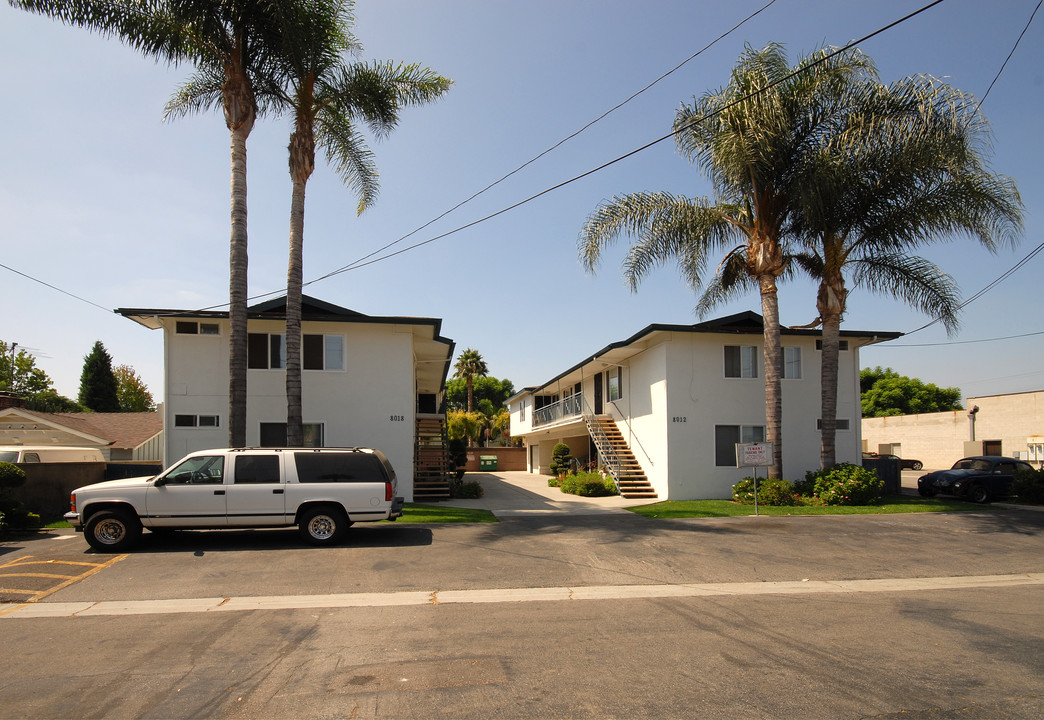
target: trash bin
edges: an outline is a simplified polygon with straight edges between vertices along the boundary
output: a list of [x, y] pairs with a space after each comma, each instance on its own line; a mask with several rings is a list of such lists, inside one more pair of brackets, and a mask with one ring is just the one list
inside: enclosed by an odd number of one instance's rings
[[480, 455], [480, 471], [496, 471], [498, 467], [498, 457], [494, 455]]

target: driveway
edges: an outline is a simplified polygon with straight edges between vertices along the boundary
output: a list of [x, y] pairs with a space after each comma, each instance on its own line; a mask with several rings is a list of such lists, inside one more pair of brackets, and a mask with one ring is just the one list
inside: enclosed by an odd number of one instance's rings
[[441, 504], [455, 507], [490, 510], [499, 518], [535, 516], [557, 514], [580, 515], [598, 515], [625, 512], [625, 508], [660, 502], [660, 499], [629, 499], [618, 496], [591, 498], [564, 493], [558, 488], [548, 486], [549, 477], [521, 471], [488, 472], [468, 472], [464, 479], [478, 481], [484, 489], [483, 497], [476, 499], [452, 499]]

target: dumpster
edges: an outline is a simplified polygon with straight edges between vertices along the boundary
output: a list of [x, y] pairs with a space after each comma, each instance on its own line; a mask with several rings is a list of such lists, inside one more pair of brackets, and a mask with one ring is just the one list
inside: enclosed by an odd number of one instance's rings
[[496, 471], [498, 467], [498, 457], [494, 455], [481, 455], [479, 459], [480, 461], [479, 466], [481, 471]]

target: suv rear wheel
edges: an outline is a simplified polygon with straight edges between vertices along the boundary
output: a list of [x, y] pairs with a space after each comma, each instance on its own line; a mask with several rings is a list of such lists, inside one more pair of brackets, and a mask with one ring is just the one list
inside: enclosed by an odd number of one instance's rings
[[136, 544], [142, 533], [142, 526], [137, 518], [124, 511], [101, 511], [92, 515], [85, 524], [84, 532], [86, 540], [96, 551], [110, 553], [122, 552]]
[[980, 483], [973, 483], [968, 489], [966, 495], [967, 499], [976, 503], [985, 503], [988, 499], [988, 493], [984, 485]]
[[309, 509], [302, 513], [299, 525], [299, 531], [304, 541], [312, 545], [321, 546], [336, 544], [342, 540], [350, 524], [347, 516], [342, 509], [330, 506], [321, 506]]

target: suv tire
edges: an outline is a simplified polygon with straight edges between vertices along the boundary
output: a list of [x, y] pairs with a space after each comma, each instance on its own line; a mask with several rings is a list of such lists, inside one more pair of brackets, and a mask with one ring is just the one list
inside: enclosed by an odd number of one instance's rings
[[347, 516], [341, 508], [330, 506], [320, 506], [308, 509], [302, 513], [299, 524], [299, 532], [302, 538], [306, 543], [317, 546], [335, 545], [342, 540], [350, 524]]
[[92, 515], [85, 525], [84, 532], [85, 538], [90, 546], [98, 552], [109, 553], [118, 553], [130, 548], [138, 542], [142, 533], [142, 526], [137, 518], [124, 511], [101, 511]]

